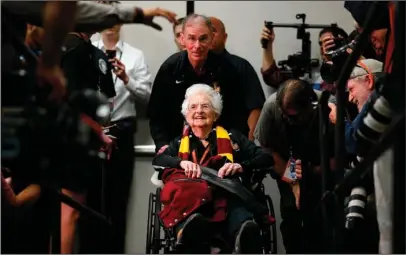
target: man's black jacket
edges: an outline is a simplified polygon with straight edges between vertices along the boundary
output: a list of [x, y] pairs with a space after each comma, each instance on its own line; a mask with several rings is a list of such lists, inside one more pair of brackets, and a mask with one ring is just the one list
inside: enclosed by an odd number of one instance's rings
[[150, 126], [151, 134], [156, 146], [156, 150], [167, 144], [181, 133], [184, 123], [184, 118], [181, 113], [181, 105], [184, 99], [186, 89], [195, 84], [202, 83], [212, 86], [215, 84], [220, 87], [220, 92], [223, 98], [223, 110], [218, 123], [227, 129], [233, 128], [238, 130], [247, 137], [249, 129], [247, 122], [249, 113], [245, 103], [242, 82], [238, 72], [234, 66], [226, 59], [209, 52], [207, 59], [203, 68], [205, 74], [198, 76], [193, 69], [188, 59], [187, 51], [182, 51], [172, 55], [161, 65], [154, 82], [148, 109], [148, 116], [150, 120]]

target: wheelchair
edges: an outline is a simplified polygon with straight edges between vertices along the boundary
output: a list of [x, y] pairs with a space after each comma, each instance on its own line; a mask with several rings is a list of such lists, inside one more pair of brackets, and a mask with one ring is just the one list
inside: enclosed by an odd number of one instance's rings
[[[175, 248], [176, 240], [176, 233], [171, 229], [164, 228], [159, 217], [159, 212], [161, 211], [162, 205], [160, 201], [160, 196], [161, 188], [157, 188], [155, 193], [149, 193], [148, 217], [147, 224], [146, 249], [146, 254], [172, 254], [177, 253]], [[261, 170], [255, 170], [251, 182], [251, 191], [258, 201], [267, 208], [268, 216], [270, 220], [267, 224], [258, 224], [261, 230], [261, 234], [263, 241], [263, 245], [262, 249], [264, 254], [277, 254], [277, 248], [276, 225], [275, 214], [272, 200], [269, 195], [265, 194], [265, 190], [263, 180], [270, 171], [269, 169], [263, 169]]]

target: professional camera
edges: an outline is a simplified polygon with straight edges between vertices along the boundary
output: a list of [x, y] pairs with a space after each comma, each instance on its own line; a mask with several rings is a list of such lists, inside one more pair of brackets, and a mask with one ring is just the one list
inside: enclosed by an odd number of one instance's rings
[[[286, 60], [279, 61], [277, 64], [281, 66], [282, 72], [291, 73], [293, 77], [298, 78], [303, 76], [307, 73], [311, 79], [312, 68], [319, 66], [319, 59], [311, 59], [311, 47], [310, 32], [307, 32], [306, 29], [321, 29], [333, 27], [337, 27], [337, 24], [326, 25], [310, 24], [305, 23], [306, 19], [306, 14], [302, 13], [300, 14], [296, 14], [296, 19], [302, 20], [302, 23], [296, 24], [275, 23], [270, 21], [265, 21], [265, 27], [271, 30], [276, 27], [283, 28], [293, 28], [297, 29], [297, 33], [296, 38], [302, 41], [301, 52], [288, 56]], [[268, 42], [266, 39], [262, 39], [261, 42], [263, 48], [267, 48]]]
[[34, 177], [35, 179], [59, 181], [60, 170], [68, 166], [70, 168], [84, 166], [90, 161], [97, 160], [104, 156], [99, 153], [101, 145], [100, 133], [95, 130], [94, 125], [97, 121], [108, 117], [108, 101], [95, 91], [85, 90], [72, 95], [69, 104], [55, 105], [42, 105], [34, 103], [19, 107], [2, 107], [2, 166], [11, 169], [12, 173], [30, 179]]
[[364, 212], [367, 200], [367, 194], [365, 188], [361, 186], [356, 186], [358, 187], [355, 187], [351, 190], [351, 194], [348, 199], [348, 204], [346, 210], [346, 215], [345, 228], [349, 229], [353, 229], [357, 224], [357, 222], [364, 219]]
[[334, 41], [336, 45], [334, 49], [330, 51], [325, 54], [329, 61], [322, 63], [320, 70], [321, 78], [328, 83], [334, 83], [338, 78], [342, 68], [346, 60], [349, 55], [349, 51], [354, 49], [355, 45], [356, 45], [357, 39], [354, 40], [347, 44], [344, 44], [345, 40], [341, 38], [336, 38]]
[[307, 73], [308, 73], [309, 69], [320, 66], [319, 65], [319, 63], [318, 59], [310, 59], [306, 56], [300, 52], [292, 55], [288, 55], [287, 60], [282, 60], [278, 62], [278, 64], [281, 68], [282, 73], [292, 73], [293, 78], [299, 78], [303, 76]]

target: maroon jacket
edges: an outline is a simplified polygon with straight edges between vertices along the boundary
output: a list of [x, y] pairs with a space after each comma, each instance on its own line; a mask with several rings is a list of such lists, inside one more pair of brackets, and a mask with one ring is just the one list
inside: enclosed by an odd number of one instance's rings
[[[161, 178], [165, 185], [161, 192], [160, 202], [164, 205], [162, 210], [159, 215], [165, 227], [170, 228], [174, 226], [182, 220], [188, 217], [204, 204], [212, 203], [213, 215], [208, 219], [217, 222], [225, 220], [226, 216], [226, 202], [225, 198], [219, 197], [213, 197], [212, 188], [207, 182], [201, 179], [191, 179], [186, 177], [184, 170], [172, 168], [164, 171]], [[206, 165], [210, 167], [217, 162], [220, 161], [224, 164], [224, 158], [220, 156], [213, 156]]]

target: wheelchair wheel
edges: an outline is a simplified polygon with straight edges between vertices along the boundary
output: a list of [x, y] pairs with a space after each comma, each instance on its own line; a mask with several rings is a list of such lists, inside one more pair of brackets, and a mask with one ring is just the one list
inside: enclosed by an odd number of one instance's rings
[[[277, 231], [277, 225], [275, 221], [274, 223], [267, 227], [267, 228], [264, 232], [264, 253], [267, 254], [277, 254], [277, 235], [276, 237]], [[275, 218], [275, 213], [272, 200], [270, 196], [269, 195], [265, 195], [266, 205], [268, 209], [269, 215], [270, 215]]]
[[161, 189], [158, 187], [155, 193], [156, 194], [150, 193], [149, 199], [148, 214], [147, 226], [146, 249], [146, 254], [159, 254], [161, 247], [161, 228], [159, 219], [158, 214], [161, 210], [160, 195]]

